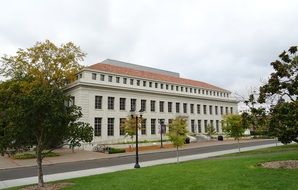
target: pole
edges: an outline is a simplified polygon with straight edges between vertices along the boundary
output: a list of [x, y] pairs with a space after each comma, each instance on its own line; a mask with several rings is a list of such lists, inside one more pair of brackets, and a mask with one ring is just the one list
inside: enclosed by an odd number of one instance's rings
[[139, 161], [138, 146], [138, 116], [136, 116], [136, 127], [135, 131], [136, 135], [135, 133], [136, 137], [136, 162], [134, 168], [140, 168]]
[[163, 126], [164, 125], [160, 124], [160, 130], [161, 140], [161, 144], [160, 148], [163, 148], [163, 141], [162, 136], [163, 130]]

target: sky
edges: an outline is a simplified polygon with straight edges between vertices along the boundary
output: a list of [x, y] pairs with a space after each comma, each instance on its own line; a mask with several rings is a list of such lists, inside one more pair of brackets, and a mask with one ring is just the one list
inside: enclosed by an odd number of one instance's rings
[[205, 0], [95, 0], [0, 0], [1, 4], [0, 19], [0, 56], [6, 55], [14, 55], [18, 48], [30, 48], [38, 41], [43, 41], [47, 39], [57, 44], [65, 43], [72, 41], [88, 54], [82, 64], [89, 65], [97, 63], [105, 59], [111, 59], [178, 72], [182, 77], [206, 82], [226, 89], [237, 95], [245, 96], [260, 85], [265, 83], [272, 71], [270, 63], [278, 58], [279, 53], [294, 45], [298, 45], [298, 0]]

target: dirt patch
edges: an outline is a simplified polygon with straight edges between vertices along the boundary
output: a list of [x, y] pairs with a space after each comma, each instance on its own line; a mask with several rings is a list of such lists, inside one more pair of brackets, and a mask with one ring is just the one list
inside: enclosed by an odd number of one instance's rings
[[45, 184], [45, 186], [44, 187], [40, 187], [36, 185], [32, 186], [25, 187], [20, 190], [58, 190], [63, 188], [69, 186], [73, 185], [73, 183], [56, 183], [54, 184]]
[[263, 168], [264, 167], [266, 168], [281, 169], [298, 169], [298, 160], [289, 160], [285, 161], [278, 161], [266, 162], [261, 164]]

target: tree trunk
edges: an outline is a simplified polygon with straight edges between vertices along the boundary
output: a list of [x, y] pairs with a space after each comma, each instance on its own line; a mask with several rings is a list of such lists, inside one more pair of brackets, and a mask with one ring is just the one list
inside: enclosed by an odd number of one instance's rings
[[42, 152], [39, 146], [37, 146], [36, 149], [37, 160], [35, 161], [37, 161], [38, 175], [38, 186], [43, 187], [44, 187], [43, 173], [42, 166]]
[[240, 147], [239, 138], [237, 139], [238, 143], [238, 151], [240, 154]]
[[177, 163], [179, 163], [179, 151], [178, 146], [176, 146], [176, 150], [177, 158]]

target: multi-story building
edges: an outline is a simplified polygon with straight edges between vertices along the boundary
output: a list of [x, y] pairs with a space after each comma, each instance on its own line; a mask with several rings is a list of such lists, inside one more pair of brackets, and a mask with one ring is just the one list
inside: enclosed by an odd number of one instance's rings
[[195, 133], [205, 133], [208, 124], [213, 126], [218, 133], [222, 132], [221, 123], [223, 115], [237, 112], [237, 103], [235, 99], [231, 97], [231, 92], [222, 88], [203, 82], [181, 78], [178, 73], [112, 60], [108, 59], [100, 63], [92, 65], [81, 70], [77, 75], [77, 80], [69, 85], [65, 91], [72, 96], [75, 104], [81, 107], [83, 115], [82, 121], [90, 123], [94, 128], [94, 142], [100, 142], [109, 143], [120, 142], [125, 139], [125, 133], [122, 125], [125, 120], [130, 114], [130, 110], [136, 107], [135, 111], [144, 110], [142, 115], [144, 120], [140, 132], [140, 140], [151, 140], [160, 138], [160, 126], [169, 124], [172, 119], [178, 116], [182, 116], [186, 118], [188, 122], [188, 131]]

